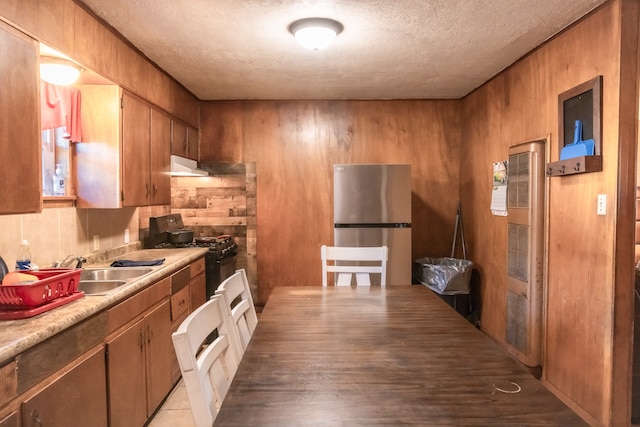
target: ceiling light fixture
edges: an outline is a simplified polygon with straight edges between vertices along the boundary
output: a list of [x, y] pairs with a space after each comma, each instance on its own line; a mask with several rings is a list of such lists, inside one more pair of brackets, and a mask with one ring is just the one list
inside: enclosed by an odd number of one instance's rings
[[294, 22], [289, 26], [289, 30], [304, 47], [313, 50], [319, 50], [324, 48], [329, 45], [334, 38], [343, 30], [343, 26], [340, 22], [326, 18], [305, 18]]
[[50, 56], [41, 56], [40, 71], [40, 78], [49, 83], [62, 86], [70, 85], [76, 82], [82, 70], [82, 67], [72, 61], [62, 58]]

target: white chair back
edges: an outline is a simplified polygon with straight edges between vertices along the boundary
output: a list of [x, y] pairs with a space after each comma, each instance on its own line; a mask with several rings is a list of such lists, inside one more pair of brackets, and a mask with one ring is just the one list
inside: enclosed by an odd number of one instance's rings
[[[229, 388], [238, 366], [239, 360], [232, 346], [232, 341], [230, 334], [229, 316], [225, 314], [224, 298], [214, 297], [193, 312], [182, 322], [177, 331], [172, 334], [172, 338], [188, 397], [194, 420], [197, 427], [212, 426]], [[217, 336], [210, 344], [206, 344], [207, 338], [217, 331]]]
[[239, 353], [240, 357], [244, 354], [258, 322], [257, 316], [246, 274], [245, 269], [239, 269], [219, 285], [215, 293], [224, 297], [224, 299], [230, 311], [232, 320], [236, 328], [238, 340], [241, 347]]
[[387, 246], [375, 247], [335, 247], [322, 245], [321, 250], [323, 286], [327, 286], [327, 277], [330, 272], [336, 273], [336, 278], [335, 282], [336, 286], [351, 286], [352, 275], [356, 275], [356, 284], [359, 286], [371, 286], [370, 275], [372, 273], [381, 275], [380, 282], [381, 286], [386, 286], [386, 268], [388, 257], [388, 250]]

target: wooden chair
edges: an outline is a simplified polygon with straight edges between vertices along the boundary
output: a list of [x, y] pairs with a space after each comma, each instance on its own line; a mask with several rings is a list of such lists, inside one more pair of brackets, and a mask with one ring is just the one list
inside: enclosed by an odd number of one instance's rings
[[[191, 313], [181, 324], [176, 332], [172, 333], [172, 338], [188, 397], [194, 420], [197, 427], [212, 426], [235, 374], [239, 361], [233, 348], [229, 320], [229, 316], [225, 314], [225, 303], [223, 298], [214, 295], [211, 299]], [[210, 335], [215, 337], [209, 345], [205, 342]]]
[[239, 353], [240, 357], [244, 354], [258, 322], [257, 316], [245, 270], [240, 269], [221, 283], [216, 290], [215, 294], [223, 297], [226, 304], [229, 308], [232, 320], [236, 328], [237, 335], [240, 346]]
[[356, 277], [356, 284], [359, 286], [370, 286], [370, 273], [381, 274], [381, 278], [380, 282], [381, 286], [386, 286], [386, 266], [388, 258], [388, 250], [387, 246], [375, 247], [333, 247], [322, 245], [321, 251], [323, 282], [323, 286], [327, 286], [327, 277], [329, 272], [336, 273], [336, 286], [350, 286], [353, 273]]

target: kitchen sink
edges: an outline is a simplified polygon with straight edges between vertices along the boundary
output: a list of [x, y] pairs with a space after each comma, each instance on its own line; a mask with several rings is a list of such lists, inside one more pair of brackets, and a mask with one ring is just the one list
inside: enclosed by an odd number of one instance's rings
[[140, 277], [153, 271], [151, 267], [105, 267], [99, 268], [87, 268], [83, 269], [80, 275], [80, 279], [78, 285], [78, 290], [83, 292], [87, 295], [104, 295]]
[[151, 272], [154, 269], [147, 267], [114, 267], [110, 268], [86, 268], [81, 272], [80, 279], [80, 284], [83, 281], [128, 281]]
[[78, 290], [83, 292], [87, 295], [91, 295], [104, 294], [114, 290], [128, 282], [121, 280], [80, 280], [78, 284]]

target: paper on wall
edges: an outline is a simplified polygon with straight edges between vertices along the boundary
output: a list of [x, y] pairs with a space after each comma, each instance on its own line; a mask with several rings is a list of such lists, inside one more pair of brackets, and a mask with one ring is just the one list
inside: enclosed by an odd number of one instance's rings
[[507, 161], [493, 162], [492, 187], [491, 211], [493, 215], [500, 216], [507, 216], [507, 186], [508, 182]]

